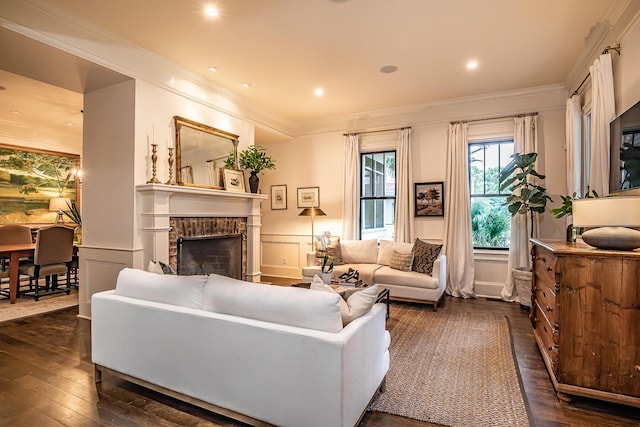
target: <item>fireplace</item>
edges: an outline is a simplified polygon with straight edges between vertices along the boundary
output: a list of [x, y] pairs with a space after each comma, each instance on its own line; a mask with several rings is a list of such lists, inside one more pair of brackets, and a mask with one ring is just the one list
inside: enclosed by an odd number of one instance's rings
[[218, 274], [237, 279], [242, 279], [243, 264], [242, 247], [242, 234], [237, 234], [233, 235], [206, 236], [192, 237], [180, 237], [177, 241], [177, 272], [181, 275], [212, 274]]
[[241, 193], [211, 189], [159, 184], [138, 185], [141, 240], [143, 251], [137, 265], [147, 265], [150, 259], [166, 262], [177, 270], [178, 254], [177, 239], [242, 234], [242, 279], [253, 282], [260, 282], [260, 234], [261, 202], [268, 199], [265, 194]]

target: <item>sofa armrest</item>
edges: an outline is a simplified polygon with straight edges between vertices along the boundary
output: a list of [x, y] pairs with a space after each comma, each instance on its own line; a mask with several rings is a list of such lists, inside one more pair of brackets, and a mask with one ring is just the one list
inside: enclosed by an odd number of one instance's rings
[[438, 288], [443, 291], [446, 287], [447, 274], [446, 263], [446, 257], [444, 254], [440, 254], [434, 263], [432, 274], [432, 278], [433, 277], [438, 279]]

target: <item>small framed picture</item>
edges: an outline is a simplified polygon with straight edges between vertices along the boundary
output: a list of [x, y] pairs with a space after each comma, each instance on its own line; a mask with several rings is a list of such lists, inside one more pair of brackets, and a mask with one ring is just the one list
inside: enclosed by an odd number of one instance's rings
[[287, 210], [287, 185], [271, 185], [271, 210]]
[[319, 197], [319, 187], [305, 187], [301, 188], [297, 188], [297, 208], [308, 208], [312, 207], [316, 208], [320, 206]]
[[242, 170], [228, 169], [224, 168], [223, 172], [224, 186], [225, 190], [235, 192], [246, 192], [245, 185], [244, 174]]
[[444, 216], [444, 182], [434, 182], [430, 183], [415, 183], [415, 217], [436, 216]]

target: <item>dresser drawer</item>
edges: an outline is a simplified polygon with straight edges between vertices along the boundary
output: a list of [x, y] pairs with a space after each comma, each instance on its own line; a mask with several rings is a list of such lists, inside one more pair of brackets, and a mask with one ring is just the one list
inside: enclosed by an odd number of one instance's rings
[[558, 332], [556, 328], [554, 328], [543, 311], [537, 301], [532, 308], [534, 310], [535, 328], [535, 333], [539, 338], [542, 344], [541, 349], [540, 347], [541, 352], [545, 353], [550, 360], [554, 368], [554, 374], [555, 372], [555, 368], [558, 357]]
[[535, 301], [540, 305], [541, 310], [545, 312], [547, 318], [552, 325], [559, 323], [557, 309], [557, 301], [555, 291], [544, 283], [540, 284], [536, 282], [535, 297]]
[[555, 289], [555, 284], [556, 282], [554, 264], [555, 266], [555, 256], [550, 252], [542, 248], [536, 247], [533, 269], [535, 273], [536, 287], [541, 287], [543, 284], [552, 289]]

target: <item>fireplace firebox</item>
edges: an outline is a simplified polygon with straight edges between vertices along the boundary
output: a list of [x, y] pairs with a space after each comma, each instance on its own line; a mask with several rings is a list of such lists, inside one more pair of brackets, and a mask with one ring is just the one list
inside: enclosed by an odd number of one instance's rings
[[226, 235], [220, 235], [185, 237], [184, 236], [177, 239], [178, 254], [177, 259], [177, 271], [179, 275], [218, 274], [237, 279], [242, 279], [242, 234], [228, 234]]

